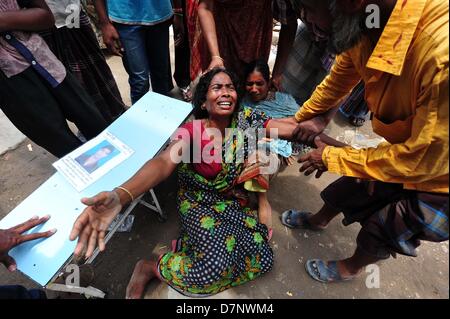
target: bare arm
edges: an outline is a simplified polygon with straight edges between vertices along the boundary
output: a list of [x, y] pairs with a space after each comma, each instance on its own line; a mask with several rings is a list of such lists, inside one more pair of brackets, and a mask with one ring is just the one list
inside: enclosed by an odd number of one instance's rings
[[213, 14], [214, 6], [214, 0], [200, 0], [198, 10], [198, 14], [203, 34], [208, 46], [209, 51], [211, 56], [211, 63], [209, 67], [210, 69], [217, 66], [223, 66], [223, 60], [219, 59], [220, 55], [217, 37], [215, 22]]
[[105, 250], [105, 237], [107, 229], [114, 219], [121, 211], [123, 206], [131, 201], [131, 197], [136, 198], [168, 177], [175, 169], [177, 165], [177, 156], [182, 154], [184, 149], [188, 144], [182, 141], [174, 141], [168, 148], [159, 155], [145, 164], [135, 175], [122, 185], [123, 189], [118, 188], [114, 191], [102, 192], [90, 198], [84, 198], [80, 200], [87, 206], [74, 223], [69, 239], [72, 240], [79, 239], [74, 251], [74, 255], [80, 255], [87, 248], [85, 256], [90, 257], [98, 243], [100, 251]]
[[[121, 186], [130, 191], [133, 195], [136, 198], [145, 192], [154, 187], [169, 177], [175, 170], [178, 164], [175, 160], [174, 154], [181, 156], [188, 145], [182, 141], [174, 141], [163, 152], [153, 159], [148, 161], [137, 173]], [[118, 189], [121, 204], [124, 205], [130, 201], [130, 196], [124, 191]]]
[[[296, 141], [294, 134], [294, 132], [298, 126], [298, 122], [293, 117], [291, 118], [275, 119], [271, 119], [268, 123], [266, 127], [267, 133], [267, 137], [270, 137], [270, 129], [278, 129], [278, 138], [294, 141]], [[328, 145], [339, 147], [349, 146], [338, 141], [325, 134], [322, 133], [318, 135], [322, 141]], [[310, 146], [315, 146], [312, 142]]]
[[5, 12], [0, 12], [0, 32], [15, 30], [32, 31], [38, 31], [48, 29], [54, 26], [55, 21], [52, 13], [48, 7], [44, 0], [31, 0], [29, 8], [24, 10]]
[[97, 13], [100, 25], [102, 26], [105, 24], [111, 23], [108, 16], [106, 8], [105, 0], [94, 0], [94, 6]]
[[122, 46], [120, 42], [120, 38], [118, 33], [114, 26], [109, 19], [105, 3], [105, 0], [95, 0], [94, 4], [99, 20], [100, 27], [102, 32], [103, 41], [111, 53], [115, 55], [122, 56], [123, 50]]

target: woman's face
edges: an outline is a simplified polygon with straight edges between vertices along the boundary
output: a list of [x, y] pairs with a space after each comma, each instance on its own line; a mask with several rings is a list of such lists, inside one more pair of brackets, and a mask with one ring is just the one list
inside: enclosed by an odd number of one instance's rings
[[268, 94], [269, 88], [269, 84], [264, 78], [260, 71], [254, 71], [247, 77], [246, 82], [246, 90], [249, 96], [253, 102], [259, 102], [266, 99]]
[[230, 77], [225, 73], [222, 72], [215, 75], [212, 79], [208, 88], [205, 104], [205, 107], [208, 112], [210, 117], [228, 117], [233, 114], [238, 99], [236, 89]]

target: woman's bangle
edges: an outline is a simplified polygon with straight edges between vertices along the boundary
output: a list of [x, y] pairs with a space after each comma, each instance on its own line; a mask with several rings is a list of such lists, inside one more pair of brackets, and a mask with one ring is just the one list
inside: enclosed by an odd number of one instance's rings
[[134, 197], [131, 192], [127, 189], [123, 187], [119, 186], [120, 187], [116, 187], [116, 189], [119, 189], [125, 192], [130, 196], [131, 200], [132, 203], [134, 201]]
[[222, 62], [226, 62], [225, 61], [222, 57], [217, 55], [213, 55], [212, 58], [216, 58], [221, 60]]

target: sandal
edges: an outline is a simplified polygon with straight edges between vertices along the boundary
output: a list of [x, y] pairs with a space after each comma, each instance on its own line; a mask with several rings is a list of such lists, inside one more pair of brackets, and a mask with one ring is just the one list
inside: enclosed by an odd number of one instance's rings
[[320, 227], [314, 226], [309, 223], [308, 218], [312, 216], [314, 214], [307, 212], [300, 212], [294, 209], [290, 209], [282, 213], [280, 217], [281, 223], [286, 226], [290, 228], [299, 228], [312, 230], [317, 231], [325, 229]]
[[307, 261], [305, 265], [306, 270], [309, 275], [314, 279], [320, 282], [324, 283], [339, 282], [352, 280], [355, 276], [346, 277], [344, 278], [340, 275], [337, 264], [337, 261], [330, 261], [327, 263], [319, 259], [313, 259]]

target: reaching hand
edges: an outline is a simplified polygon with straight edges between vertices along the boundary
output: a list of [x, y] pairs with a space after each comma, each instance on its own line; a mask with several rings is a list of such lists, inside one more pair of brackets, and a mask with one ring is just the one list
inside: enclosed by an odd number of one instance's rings
[[25, 232], [33, 228], [38, 225], [42, 224], [49, 220], [50, 216], [46, 216], [41, 218], [34, 217], [23, 223], [9, 229], [4, 230], [0, 230], [0, 263], [2, 263], [7, 267], [9, 271], [15, 271], [17, 267], [14, 259], [10, 256], [8, 254], [11, 249], [25, 242], [33, 240], [40, 238], [47, 238], [51, 236], [56, 233], [56, 229], [53, 229], [46, 232], [22, 235]]
[[223, 68], [224, 67], [224, 63], [223, 59], [218, 56], [213, 56], [211, 60], [210, 64], [206, 72], [207, 72], [217, 67]]
[[91, 198], [82, 198], [82, 203], [88, 206], [76, 220], [70, 235], [70, 240], [75, 240], [78, 236], [78, 242], [74, 252], [77, 257], [87, 248], [86, 255], [85, 253], [86, 259], [90, 257], [98, 244], [100, 251], [105, 250], [105, 242], [104, 240], [106, 231], [111, 223], [121, 210], [122, 208], [118, 194], [113, 191], [108, 192], [102, 192]]
[[311, 145], [312, 145], [316, 137], [322, 133], [327, 125], [325, 119], [321, 116], [317, 116], [313, 118], [299, 123], [296, 129], [294, 130], [293, 135], [294, 140]]
[[300, 167], [300, 172], [305, 172], [306, 177], [311, 174], [315, 171], [317, 171], [315, 177], [319, 179], [323, 172], [327, 171], [327, 167], [325, 165], [322, 160], [322, 155], [324, 150], [327, 145], [321, 141], [319, 137], [316, 137], [314, 141], [317, 147], [318, 148], [301, 157], [298, 161], [300, 163], [305, 163]]
[[103, 25], [102, 27], [103, 41], [112, 54], [117, 55], [122, 57], [123, 51], [124, 51], [120, 41], [120, 37], [115, 27], [110, 23]]

